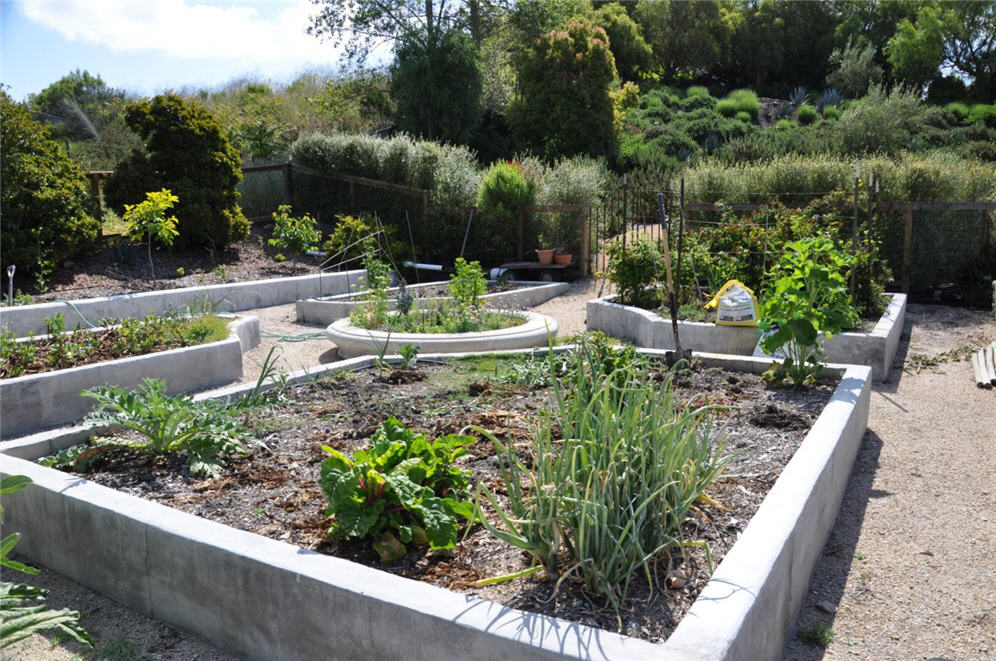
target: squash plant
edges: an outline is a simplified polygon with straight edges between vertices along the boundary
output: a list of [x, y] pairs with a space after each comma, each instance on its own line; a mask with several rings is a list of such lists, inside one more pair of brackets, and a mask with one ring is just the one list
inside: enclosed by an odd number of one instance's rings
[[351, 458], [325, 445], [322, 449], [330, 455], [321, 466], [319, 484], [329, 504], [326, 515], [335, 517], [328, 535], [341, 538], [374, 538], [373, 547], [384, 563], [394, 561], [406, 552], [406, 543], [427, 544], [433, 548], [452, 548], [455, 544], [459, 525], [458, 518], [473, 519], [474, 506], [467, 496], [469, 473], [454, 467], [453, 462], [467, 452], [464, 447], [476, 441], [474, 437], [450, 434], [431, 441], [423, 434], [413, 432], [393, 417], [382, 424], [371, 438], [371, 449], [356, 451]]
[[813, 383], [821, 368], [822, 341], [858, 323], [858, 314], [848, 292], [847, 274], [853, 263], [853, 258], [837, 249], [833, 241], [825, 237], [812, 237], [789, 243], [773, 270], [774, 286], [762, 306], [762, 318], [759, 324], [764, 332], [760, 347], [770, 355], [781, 349], [785, 355], [783, 363], [772, 366], [765, 375], [769, 380], [779, 381], [788, 376], [796, 385]]

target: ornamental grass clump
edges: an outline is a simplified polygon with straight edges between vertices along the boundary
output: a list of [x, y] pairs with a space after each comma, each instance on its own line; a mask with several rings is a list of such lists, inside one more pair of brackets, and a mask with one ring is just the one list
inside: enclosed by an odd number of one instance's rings
[[504, 456], [502, 471], [507, 490], [506, 506], [483, 484], [478, 486], [477, 506], [480, 510], [487, 501], [497, 513], [497, 525], [479, 517], [494, 535], [532, 555], [534, 566], [511, 577], [542, 571], [559, 583], [569, 577], [579, 577], [591, 593], [605, 597], [618, 613], [633, 577], [642, 574], [652, 589], [655, 577], [650, 564], [669, 547], [705, 544], [684, 539], [680, 528], [689, 509], [724, 468], [723, 447], [711, 431], [708, 418], [711, 407], [679, 401], [669, 373], [662, 382], [654, 382], [627, 360], [607, 378], [604, 354], [583, 343], [567, 387], [555, 380], [553, 409], [541, 414], [525, 459], [482, 429]]

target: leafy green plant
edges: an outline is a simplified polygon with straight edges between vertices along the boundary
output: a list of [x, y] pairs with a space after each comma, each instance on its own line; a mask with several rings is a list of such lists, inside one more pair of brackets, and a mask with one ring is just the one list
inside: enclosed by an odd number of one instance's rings
[[221, 455], [246, 455], [243, 443], [249, 436], [216, 405], [204, 401], [198, 402], [187, 394], [167, 395], [165, 380], [146, 378], [138, 390], [130, 392], [118, 386], [106, 385], [82, 391], [80, 395], [97, 401], [99, 407], [88, 415], [87, 422], [128, 430], [142, 436], [141, 440], [133, 441], [115, 438], [93, 439], [89, 446], [76, 446], [60, 453], [45, 463], [55, 467], [84, 468], [86, 462], [99, 455], [123, 449], [129, 449], [158, 454], [185, 451], [190, 474], [203, 477], [218, 477], [223, 465]]
[[[166, 212], [172, 208], [180, 199], [165, 188], [158, 192], [148, 192], [144, 201], [135, 205], [125, 204], [123, 219], [127, 226], [128, 238], [133, 241], [140, 241], [144, 238], [147, 242], [148, 256], [152, 278], [156, 280], [152, 256], [152, 243], [156, 241], [170, 247], [178, 233], [176, 229], [177, 220], [175, 216], [166, 216]], [[182, 275], [182, 267], [177, 273]]]
[[608, 278], [614, 285], [622, 302], [643, 307], [656, 307], [663, 299], [657, 285], [659, 275], [664, 269], [663, 256], [654, 243], [646, 240], [640, 240], [627, 244], [617, 240], [608, 244], [607, 251], [609, 261]]
[[799, 123], [804, 125], [811, 124], [817, 120], [819, 116], [819, 114], [815, 108], [807, 104], [801, 104], [797, 110], [797, 116]]
[[762, 307], [761, 328], [766, 334], [761, 341], [761, 348], [769, 354], [782, 349], [786, 356], [782, 363], [773, 365], [766, 374], [767, 379], [778, 380], [788, 377], [797, 385], [812, 383], [820, 371], [821, 336], [826, 339], [857, 323], [858, 315], [848, 293], [847, 271], [853, 264], [853, 258], [837, 249], [830, 239], [823, 237], [814, 237], [789, 243], [773, 271], [778, 276]]
[[824, 625], [818, 624], [812, 625], [814, 626], [799, 629], [796, 637], [814, 647], [827, 648], [834, 639], [836, 634], [833, 629]]
[[368, 252], [364, 258], [366, 292], [362, 304], [356, 306], [350, 314], [350, 318], [354, 325], [364, 328], [371, 329], [379, 327], [385, 324], [389, 307], [388, 289], [391, 283], [391, 271], [389, 266], [384, 262], [378, 259], [373, 252]]
[[469, 263], [461, 257], [455, 260], [455, 273], [450, 276], [449, 290], [458, 309], [475, 309], [481, 306], [481, 297], [487, 290], [487, 280], [484, 275], [479, 262], [475, 261]]
[[319, 484], [329, 504], [327, 515], [335, 517], [329, 535], [343, 538], [373, 538], [373, 547], [384, 562], [391, 562], [406, 552], [406, 543], [427, 544], [434, 548], [452, 548], [456, 540], [460, 518], [472, 520], [475, 506], [465, 497], [470, 474], [452, 465], [466, 451], [464, 447], [476, 441], [473, 437], [452, 434], [430, 441], [424, 434], [412, 432], [393, 417], [383, 423], [372, 437], [370, 450], [356, 450], [351, 458], [325, 445], [322, 450], [331, 455], [322, 462]]
[[487, 501], [500, 519], [496, 526], [482, 515], [478, 518], [495, 536], [529, 553], [549, 578], [561, 581], [576, 574], [591, 592], [603, 596], [619, 611], [632, 576], [641, 572], [653, 587], [652, 562], [668, 547], [685, 545], [680, 529], [688, 510], [725, 466], [721, 445], [715, 444], [706, 421], [709, 408], [679, 401], [669, 375], [661, 384], [640, 378], [627, 366], [602, 377], [611, 368], [602, 362], [598, 354], [582, 344], [580, 360], [569, 389], [554, 381], [556, 404], [551, 412], [542, 412], [525, 461], [510, 447], [484, 431], [508, 461], [501, 463], [508, 504], [503, 506], [486, 486], [478, 484], [476, 504], [480, 510]]
[[[48, 591], [27, 585], [0, 581], [0, 647], [7, 647], [38, 632], [56, 629], [77, 641], [92, 647], [93, 639], [79, 624], [79, 612], [66, 609], [56, 611], [44, 607]], [[0, 540], [0, 566], [29, 575], [38, 575], [40, 571], [8, 557], [20, 539], [20, 533], [12, 533]], [[32, 481], [24, 475], [11, 475], [0, 479], [0, 499], [21, 490]], [[3, 508], [0, 504], [0, 523], [3, 518]]]
[[118, 212], [127, 204], [139, 203], [147, 191], [165, 187], [172, 191], [180, 200], [175, 210], [178, 219], [176, 243], [180, 246], [199, 245], [220, 248], [248, 236], [249, 224], [238, 204], [237, 184], [241, 179], [241, 160], [237, 151], [230, 143], [213, 115], [195, 102], [188, 102], [172, 93], [132, 103], [125, 110], [126, 123], [145, 143], [145, 150], [137, 149], [114, 167], [114, 174], [105, 183], [104, 192], [107, 205]]
[[36, 354], [36, 347], [31, 341], [18, 342], [15, 333], [6, 327], [0, 330], [0, 373], [4, 377], [15, 377], [24, 373], [27, 366], [35, 360]]
[[280, 205], [277, 212], [272, 214], [275, 225], [272, 236], [268, 241], [269, 245], [279, 249], [291, 251], [297, 262], [306, 251], [316, 249], [321, 237], [321, 233], [318, 229], [316, 220], [307, 214], [299, 218], [291, 216], [291, 205]]
[[405, 344], [399, 350], [399, 354], [401, 359], [399, 367], [403, 370], [410, 370], [415, 368], [417, 361], [417, 359], [420, 349], [417, 345]]

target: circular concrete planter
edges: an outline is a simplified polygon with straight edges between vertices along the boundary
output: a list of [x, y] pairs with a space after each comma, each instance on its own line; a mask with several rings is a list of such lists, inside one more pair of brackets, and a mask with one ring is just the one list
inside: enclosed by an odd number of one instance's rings
[[402, 346], [411, 345], [419, 347], [421, 353], [454, 353], [521, 349], [548, 345], [548, 337], [555, 337], [558, 329], [557, 321], [545, 315], [531, 312], [517, 312], [526, 318], [526, 323], [510, 328], [492, 331], [444, 334], [412, 333], [388, 333], [384, 331], [372, 331], [355, 326], [348, 318], [338, 320], [327, 327], [326, 334], [329, 340], [336, 344], [341, 357], [346, 358], [363, 355], [397, 354]]

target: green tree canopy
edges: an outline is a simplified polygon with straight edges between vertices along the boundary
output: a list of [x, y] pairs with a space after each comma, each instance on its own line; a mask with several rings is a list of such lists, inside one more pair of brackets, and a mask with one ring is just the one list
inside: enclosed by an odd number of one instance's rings
[[623, 6], [616, 1], [600, 7], [594, 14], [594, 22], [605, 30], [610, 40], [618, 74], [623, 80], [632, 81], [639, 80], [641, 72], [648, 73], [653, 66], [653, 51], [644, 39], [640, 27], [628, 14]]
[[0, 214], [3, 220], [3, 230], [0, 234], [0, 269], [13, 264], [27, 272], [42, 276], [56, 263], [86, 248], [98, 235], [101, 223], [89, 214], [90, 197], [87, 180], [83, 172], [51, 138], [46, 126], [34, 120], [23, 106], [14, 102], [0, 89], [0, 179], [3, 183], [0, 193]]
[[510, 106], [507, 113], [509, 124], [522, 142], [549, 159], [579, 154], [614, 158], [616, 153], [613, 105], [608, 89], [617, 73], [608, 37], [603, 29], [584, 19], [570, 21], [564, 30], [554, 30], [536, 40], [518, 60], [520, 94]]
[[29, 106], [39, 119], [52, 125], [52, 135], [58, 138], [83, 139], [93, 138], [119, 114], [125, 99], [124, 92], [110, 87], [98, 76], [77, 69], [47, 87], [37, 94], [30, 95], [28, 101]]
[[434, 140], [463, 144], [480, 122], [482, 113], [482, 76], [478, 52], [472, 40], [464, 34], [454, 29], [442, 34], [438, 31], [425, 35], [409, 34], [398, 41], [395, 63], [391, 67], [391, 93], [397, 105], [400, 129]]
[[125, 204], [137, 204], [144, 200], [147, 191], [167, 188], [180, 198], [175, 212], [178, 219], [178, 245], [193, 244], [221, 248], [248, 235], [248, 223], [239, 207], [236, 186], [241, 179], [240, 156], [224, 135], [218, 122], [211, 113], [194, 103], [189, 103], [174, 95], [162, 95], [127, 106], [126, 120], [130, 128], [145, 141], [145, 150], [136, 150], [119, 164], [104, 187], [107, 204], [122, 211]]

